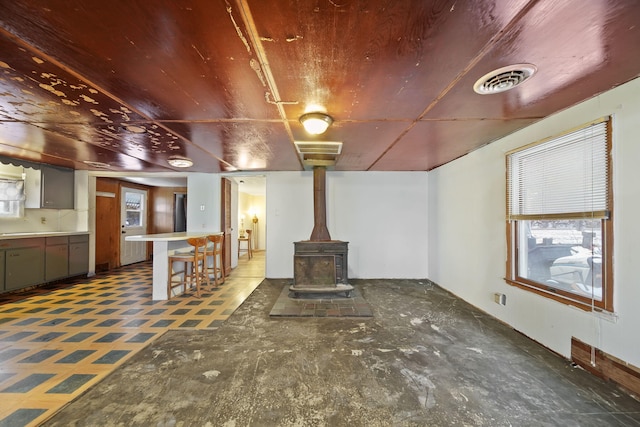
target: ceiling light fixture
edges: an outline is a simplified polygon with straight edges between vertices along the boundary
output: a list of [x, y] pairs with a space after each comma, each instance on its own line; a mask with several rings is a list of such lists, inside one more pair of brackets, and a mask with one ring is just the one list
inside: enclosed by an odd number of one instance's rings
[[516, 64], [500, 68], [486, 74], [476, 81], [473, 87], [475, 92], [482, 95], [493, 94], [500, 93], [514, 88], [533, 76], [537, 69], [537, 67], [531, 64]]
[[324, 133], [333, 122], [333, 118], [324, 113], [317, 112], [313, 112], [302, 115], [299, 120], [307, 132], [314, 135], [318, 135]]
[[88, 166], [95, 168], [104, 169], [108, 169], [112, 167], [108, 164], [103, 162], [92, 161], [86, 160], [82, 162], [84, 163]]
[[147, 132], [146, 128], [144, 126], [138, 125], [127, 124], [122, 127], [127, 131], [131, 133], [138, 134], [142, 134]]
[[171, 156], [167, 161], [171, 166], [179, 168], [187, 168], [193, 166], [193, 161], [190, 159], [185, 157], [179, 156]]

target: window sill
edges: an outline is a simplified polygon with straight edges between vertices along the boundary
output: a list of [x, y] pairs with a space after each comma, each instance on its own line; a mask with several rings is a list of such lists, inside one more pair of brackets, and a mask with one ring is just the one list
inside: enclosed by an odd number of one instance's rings
[[592, 305], [592, 304], [573, 299], [558, 292], [552, 290], [548, 290], [511, 279], [505, 277], [504, 281], [508, 284], [544, 297], [587, 312], [592, 312], [602, 318], [613, 322], [617, 322], [617, 316], [615, 313], [605, 310], [601, 307]]

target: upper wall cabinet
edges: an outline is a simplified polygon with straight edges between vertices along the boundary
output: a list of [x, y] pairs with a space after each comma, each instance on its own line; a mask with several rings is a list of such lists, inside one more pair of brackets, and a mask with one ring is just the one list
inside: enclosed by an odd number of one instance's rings
[[74, 169], [69, 169], [43, 165], [40, 170], [29, 169], [25, 169], [26, 199], [25, 207], [30, 208], [65, 209], [74, 209], [75, 184], [74, 175]]
[[45, 167], [42, 170], [41, 208], [64, 209], [74, 209], [74, 197], [75, 193], [74, 180], [74, 170], [65, 168]]

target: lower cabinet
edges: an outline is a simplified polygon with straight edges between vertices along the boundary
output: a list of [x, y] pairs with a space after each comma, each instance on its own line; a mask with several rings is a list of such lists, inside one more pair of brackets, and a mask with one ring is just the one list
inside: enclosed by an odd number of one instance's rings
[[88, 273], [89, 255], [89, 235], [74, 235], [69, 237], [69, 245], [68, 260], [69, 276], [74, 276]]
[[0, 241], [0, 292], [15, 290], [87, 273], [89, 269], [89, 237], [87, 233], [80, 235], [13, 239]]
[[44, 269], [45, 264], [44, 251], [44, 239], [21, 239], [20, 243], [14, 245], [5, 251], [5, 290], [8, 291], [39, 284], [45, 282]]
[[54, 237], [45, 237], [45, 281], [48, 282], [63, 278], [69, 276], [69, 251], [68, 236], [58, 236]]

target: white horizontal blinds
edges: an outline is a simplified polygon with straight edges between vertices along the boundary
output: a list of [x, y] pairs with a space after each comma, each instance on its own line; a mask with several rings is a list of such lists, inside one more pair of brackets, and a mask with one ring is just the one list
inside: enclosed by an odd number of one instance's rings
[[25, 200], [24, 185], [24, 180], [6, 179], [0, 178], [0, 201], [20, 201]]
[[510, 154], [507, 158], [508, 174], [508, 219], [519, 219], [575, 217], [605, 218], [608, 210], [608, 176], [609, 172], [608, 151], [608, 121], [603, 121], [559, 137]]

